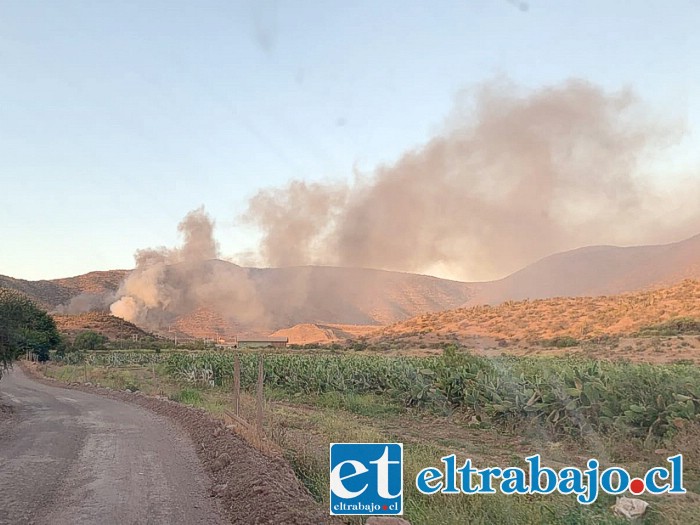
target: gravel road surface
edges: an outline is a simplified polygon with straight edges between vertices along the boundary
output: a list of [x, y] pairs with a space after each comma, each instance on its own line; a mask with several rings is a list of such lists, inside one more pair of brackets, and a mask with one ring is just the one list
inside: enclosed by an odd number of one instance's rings
[[223, 524], [214, 499], [208, 495], [211, 482], [199, 462], [191, 441], [166, 418], [134, 405], [90, 393], [47, 386], [31, 380], [16, 366], [4, 375], [0, 383], [0, 404], [12, 406], [11, 414], [0, 419], [0, 523], [18, 525], [24, 524], [69, 525], [94, 524], [102, 525], [169, 524]]

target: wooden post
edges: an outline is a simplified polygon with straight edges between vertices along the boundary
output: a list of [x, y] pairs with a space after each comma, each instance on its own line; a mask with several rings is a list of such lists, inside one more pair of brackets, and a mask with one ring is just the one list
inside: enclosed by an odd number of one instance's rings
[[236, 416], [240, 416], [240, 358], [238, 353], [235, 353], [234, 358], [234, 383], [233, 387], [234, 403], [234, 411]]
[[85, 383], [89, 382], [87, 380], [87, 359], [85, 359], [84, 362], [84, 383]]
[[151, 362], [152, 368], [152, 374], [153, 384], [156, 390], [158, 396], [159, 394], [160, 396], [160, 390], [159, 388], [157, 376], [155, 370], [155, 362], [153, 361]]
[[256, 425], [259, 435], [262, 435], [263, 431], [264, 400], [264, 366], [263, 355], [261, 352], [258, 359], [258, 377], [257, 384], [256, 407]]

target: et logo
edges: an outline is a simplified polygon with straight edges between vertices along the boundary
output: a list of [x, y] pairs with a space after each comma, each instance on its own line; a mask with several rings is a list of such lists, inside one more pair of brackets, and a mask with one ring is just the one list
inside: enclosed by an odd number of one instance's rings
[[403, 445], [399, 443], [332, 443], [330, 447], [330, 515], [403, 515]]

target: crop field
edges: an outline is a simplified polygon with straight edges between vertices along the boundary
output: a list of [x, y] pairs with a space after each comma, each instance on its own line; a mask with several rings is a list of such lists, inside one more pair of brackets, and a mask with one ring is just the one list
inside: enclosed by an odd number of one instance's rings
[[[458, 353], [453, 349], [441, 357], [412, 358], [404, 357], [354, 356], [270, 355], [265, 358], [265, 383], [269, 388], [282, 390], [290, 394], [368, 394], [380, 396], [399, 406], [428, 408], [446, 413], [456, 410], [465, 410], [479, 418], [499, 423], [536, 422], [553, 433], [580, 436], [592, 431], [601, 432], [619, 431], [635, 437], [665, 436], [674, 429], [674, 421], [694, 421], [700, 414], [700, 369], [693, 365], [657, 365], [606, 362], [581, 359], [553, 359], [504, 357], [488, 359]], [[192, 382], [202, 378], [220, 386], [231, 382], [233, 375], [233, 355], [209, 354], [173, 354], [165, 361], [169, 374], [176, 378]], [[242, 386], [253, 387], [257, 374], [254, 355], [242, 355]]]
[[[354, 351], [276, 352], [264, 354], [265, 416], [264, 430], [268, 453], [283, 455], [320, 504], [327, 504], [329, 441], [400, 441], [406, 445], [406, 516], [412, 524], [453, 523], [626, 523], [609, 512], [615, 497], [604, 495], [592, 506], [583, 507], [567, 496], [422, 496], [411, 483], [419, 469], [436, 464], [444, 453], [454, 453], [482, 465], [524, 465], [523, 457], [538, 452], [550, 466], [582, 465], [587, 457], [598, 457], [604, 463], [621, 465], [638, 474], [665, 461], [665, 451], [685, 454], [685, 483], [690, 495], [679, 497], [651, 497], [645, 523], [687, 523], [700, 521], [700, 445], [695, 437], [700, 428], [700, 368], [692, 364], [658, 365], [577, 358], [511, 357], [483, 358], [451, 345], [438, 357], [396, 357]], [[67, 381], [89, 381], [114, 388], [139, 390], [203, 408], [220, 418], [231, 408], [234, 358], [232, 352], [128, 352], [73, 354], [47, 368], [46, 374]], [[258, 353], [240, 352], [243, 417], [254, 418], [254, 393], [258, 370]]]

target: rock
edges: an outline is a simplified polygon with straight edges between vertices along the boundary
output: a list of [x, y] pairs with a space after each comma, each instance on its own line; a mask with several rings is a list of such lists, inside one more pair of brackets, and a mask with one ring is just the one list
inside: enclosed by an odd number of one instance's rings
[[133, 390], [132, 390], [128, 388], [127, 389], [126, 387], [125, 392], [129, 393], [133, 393]]
[[612, 507], [615, 514], [626, 518], [632, 520], [640, 518], [644, 515], [649, 504], [645, 501], [636, 498], [618, 497], [616, 500], [616, 504]]
[[411, 525], [410, 522], [398, 516], [372, 516], [364, 523], [367, 525]]
[[231, 458], [228, 454], [224, 452], [217, 457], [213, 463], [211, 468], [215, 471], [218, 471], [224, 468], [231, 462]]
[[212, 488], [212, 494], [213, 496], [222, 497], [225, 493], [228, 485], [229, 484], [225, 483], [224, 484], [220, 484], [216, 485]]

